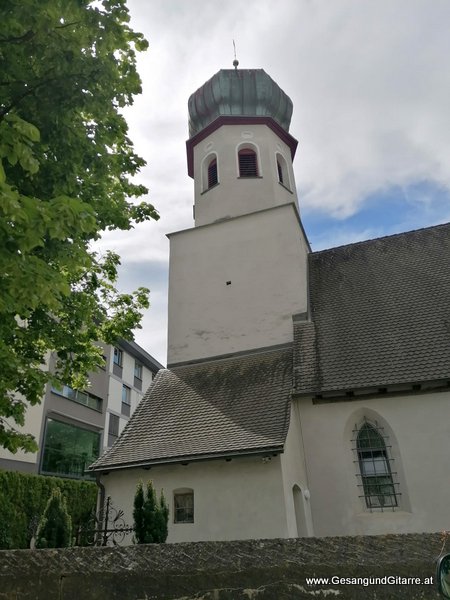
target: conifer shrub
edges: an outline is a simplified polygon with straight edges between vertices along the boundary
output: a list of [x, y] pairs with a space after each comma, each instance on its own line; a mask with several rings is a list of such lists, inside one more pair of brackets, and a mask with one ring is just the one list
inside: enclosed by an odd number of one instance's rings
[[142, 480], [138, 485], [135, 494], [133, 515], [134, 521], [135, 541], [138, 543], [165, 543], [168, 533], [168, 522], [169, 510], [162, 490], [158, 501], [153, 485], [152, 481], [148, 482], [145, 491]]
[[31, 539], [35, 536], [37, 526], [53, 489], [59, 488], [66, 499], [68, 512], [71, 517], [74, 535], [79, 527], [89, 525], [96, 508], [97, 494], [98, 489], [94, 482], [67, 479], [0, 470], [0, 549], [6, 549], [29, 548]]
[[67, 510], [66, 500], [62, 495], [60, 488], [54, 488], [48, 502], [39, 524], [36, 536], [36, 548], [61, 548], [70, 546], [72, 539], [72, 522]]

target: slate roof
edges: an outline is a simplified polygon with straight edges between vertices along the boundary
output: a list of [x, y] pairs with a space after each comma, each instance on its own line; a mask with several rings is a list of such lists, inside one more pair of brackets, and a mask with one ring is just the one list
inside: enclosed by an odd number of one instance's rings
[[292, 383], [292, 348], [284, 348], [231, 358], [160, 370], [123, 432], [113, 446], [91, 466], [91, 470], [100, 470], [227, 456], [234, 456], [282, 449], [289, 424], [289, 411]]
[[294, 323], [295, 387], [298, 393], [313, 393], [406, 383], [413, 383], [450, 378], [450, 224], [446, 224], [312, 253], [309, 258], [311, 321]]

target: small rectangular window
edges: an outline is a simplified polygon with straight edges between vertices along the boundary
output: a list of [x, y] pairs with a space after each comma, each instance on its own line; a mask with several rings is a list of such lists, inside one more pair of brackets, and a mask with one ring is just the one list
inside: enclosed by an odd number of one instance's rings
[[108, 447], [112, 446], [118, 437], [119, 435], [119, 427], [120, 419], [117, 415], [109, 414], [108, 440]]
[[113, 436], [118, 437], [119, 433], [119, 424], [120, 420], [119, 416], [113, 414], [109, 414], [109, 424], [108, 433]]
[[119, 366], [122, 366], [123, 364], [123, 354], [122, 350], [116, 347], [114, 349], [114, 355], [113, 362]]
[[122, 402], [129, 405], [130, 403], [131, 405], [130, 395], [130, 391], [131, 391], [129, 387], [125, 385], [123, 385], [122, 388]]
[[174, 523], [194, 523], [194, 496], [193, 492], [188, 492], [186, 493], [174, 493]]
[[130, 416], [131, 408], [131, 390], [128, 386], [124, 385], [122, 387], [122, 397], [121, 410], [122, 414], [126, 416]]
[[138, 378], [138, 379], [142, 380], [142, 374], [143, 368], [142, 364], [137, 361], [135, 361], [134, 373], [134, 377]]

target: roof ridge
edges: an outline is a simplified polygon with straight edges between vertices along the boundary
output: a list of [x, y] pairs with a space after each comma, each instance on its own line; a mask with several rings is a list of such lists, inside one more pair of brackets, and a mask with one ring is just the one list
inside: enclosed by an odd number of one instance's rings
[[320, 250], [311, 252], [309, 256], [313, 256], [332, 251], [344, 248], [367, 244], [385, 239], [409, 235], [414, 234], [428, 230], [441, 228], [450, 226], [450, 222], [447, 222], [416, 229], [386, 235], [366, 240], [361, 240], [356, 242], [352, 242], [348, 244], [344, 244]]
[[168, 365], [165, 370], [173, 371], [175, 369], [187, 368], [202, 365], [206, 365], [226, 361], [245, 358], [251, 356], [276, 352], [279, 352], [292, 349], [292, 342], [285, 342], [285, 343], [264, 347], [244, 350], [226, 354], [202, 358], [191, 361], [169, 364]]

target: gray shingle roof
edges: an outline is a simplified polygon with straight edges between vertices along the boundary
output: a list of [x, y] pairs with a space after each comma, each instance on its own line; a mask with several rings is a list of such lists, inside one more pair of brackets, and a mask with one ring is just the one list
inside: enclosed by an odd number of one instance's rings
[[292, 348], [275, 350], [169, 369], [161, 369], [116, 443], [90, 467], [94, 470], [105, 470], [127, 466], [153, 464], [220, 456], [228, 456], [258, 452], [280, 450], [284, 443], [289, 423], [289, 411], [292, 382]]
[[295, 373], [295, 387], [299, 393], [321, 392], [450, 378], [450, 224], [446, 224], [313, 253], [309, 256], [310, 292], [312, 322], [294, 323]]

